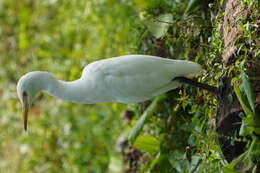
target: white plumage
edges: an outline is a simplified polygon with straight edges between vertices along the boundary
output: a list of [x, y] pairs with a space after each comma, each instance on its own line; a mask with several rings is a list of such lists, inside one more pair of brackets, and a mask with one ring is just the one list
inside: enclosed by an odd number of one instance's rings
[[18, 96], [23, 105], [32, 103], [33, 97], [37, 92], [42, 90], [55, 97], [69, 101], [90, 104], [104, 102], [136, 103], [145, 101], [160, 94], [179, 87], [181, 84], [173, 79], [176, 77], [192, 77], [201, 72], [202, 69], [200, 65], [193, 62], [182, 60], [172, 60], [154, 56], [142, 55], [128, 55], [126, 56], [116, 57], [93, 62], [85, 67], [81, 78], [75, 81], [67, 82], [55, 79], [50, 73], [38, 71], [28, 73], [21, 77], [18, 83], [17, 88]]
[[37, 71], [28, 73], [19, 80], [17, 89], [18, 95], [22, 95], [23, 92], [27, 92], [31, 99], [36, 92], [42, 90], [58, 98], [73, 102], [77, 102], [89, 104], [103, 102], [109, 102], [132, 103], [142, 102], [160, 94], [176, 88], [180, 86], [179, 82], [172, 80], [176, 77], [191, 77], [197, 74], [201, 71], [200, 65], [189, 61], [167, 59], [154, 56], [142, 55], [127, 55], [129, 56], [124, 56], [106, 59], [94, 62], [86, 66], [83, 71], [82, 77], [76, 81], [68, 82], [57, 80], [50, 74], [46, 72]]

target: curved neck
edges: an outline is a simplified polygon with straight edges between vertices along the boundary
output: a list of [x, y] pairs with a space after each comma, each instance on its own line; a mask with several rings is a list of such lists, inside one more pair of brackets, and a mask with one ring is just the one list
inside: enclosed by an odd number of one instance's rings
[[55, 79], [52, 75], [46, 72], [47, 73], [43, 73], [41, 77], [39, 77], [36, 81], [39, 90], [42, 90], [47, 93], [57, 98], [68, 101], [73, 102], [85, 103], [86, 102], [86, 98], [87, 85], [81, 78], [77, 80], [69, 82], [67, 82]]
[[63, 81], [54, 79], [56, 80], [49, 83], [48, 83], [46, 87], [42, 89], [42, 90], [55, 97], [60, 99], [72, 102], [85, 103], [85, 93], [84, 95], [85, 89], [86, 87], [83, 88], [83, 83], [81, 79], [75, 80], [77, 81], [67, 82]]

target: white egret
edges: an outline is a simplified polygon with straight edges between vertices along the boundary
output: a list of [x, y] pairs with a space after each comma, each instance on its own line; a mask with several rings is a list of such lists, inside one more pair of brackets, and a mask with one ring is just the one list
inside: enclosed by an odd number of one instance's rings
[[28, 110], [32, 103], [34, 95], [41, 90], [55, 97], [68, 101], [89, 104], [104, 102], [135, 103], [146, 101], [160, 94], [179, 87], [184, 83], [192, 84], [202, 88], [211, 90], [214, 92], [216, 88], [197, 83], [188, 79], [200, 73], [202, 69], [200, 65], [196, 63], [188, 61], [167, 59], [155, 56], [141, 55], [128, 55], [126, 56], [116, 57], [97, 61], [87, 65], [84, 69], [81, 78], [75, 81], [67, 82], [55, 79], [50, 73], [41, 71], [30, 72], [21, 77], [18, 83], [17, 88], [18, 96], [23, 106], [24, 129], [27, 130], [27, 122]]

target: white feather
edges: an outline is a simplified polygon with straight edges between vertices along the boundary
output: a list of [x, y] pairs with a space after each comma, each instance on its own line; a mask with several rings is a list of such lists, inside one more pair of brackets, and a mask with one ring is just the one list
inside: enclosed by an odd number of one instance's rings
[[86, 66], [83, 71], [82, 77], [76, 81], [68, 82], [57, 80], [48, 73], [46, 72], [31, 72], [26, 74], [19, 80], [17, 88], [18, 96], [24, 92], [28, 93], [30, 100], [36, 92], [42, 90], [58, 98], [69, 101], [89, 104], [103, 102], [109, 102], [132, 103], [142, 102], [160, 94], [176, 88], [181, 85], [179, 82], [172, 80], [176, 77], [192, 77], [200, 73], [202, 69], [200, 65], [193, 62], [181, 60], [172, 60], [154, 56], [142, 55], [129, 55], [106, 59], [94, 62]]

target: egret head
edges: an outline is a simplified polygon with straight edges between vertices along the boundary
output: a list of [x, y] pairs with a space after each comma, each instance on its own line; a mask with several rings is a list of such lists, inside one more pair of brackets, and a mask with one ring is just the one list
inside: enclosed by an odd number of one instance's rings
[[44, 73], [48, 73], [46, 72], [41, 72], [35, 71], [37, 72], [30, 72], [21, 77], [18, 82], [17, 87], [17, 91], [18, 97], [21, 103], [22, 103], [23, 115], [24, 129], [27, 130], [27, 121], [28, 113], [29, 109], [32, 104], [34, 95], [40, 90], [41, 90], [42, 86], [41, 78], [40, 78]]

